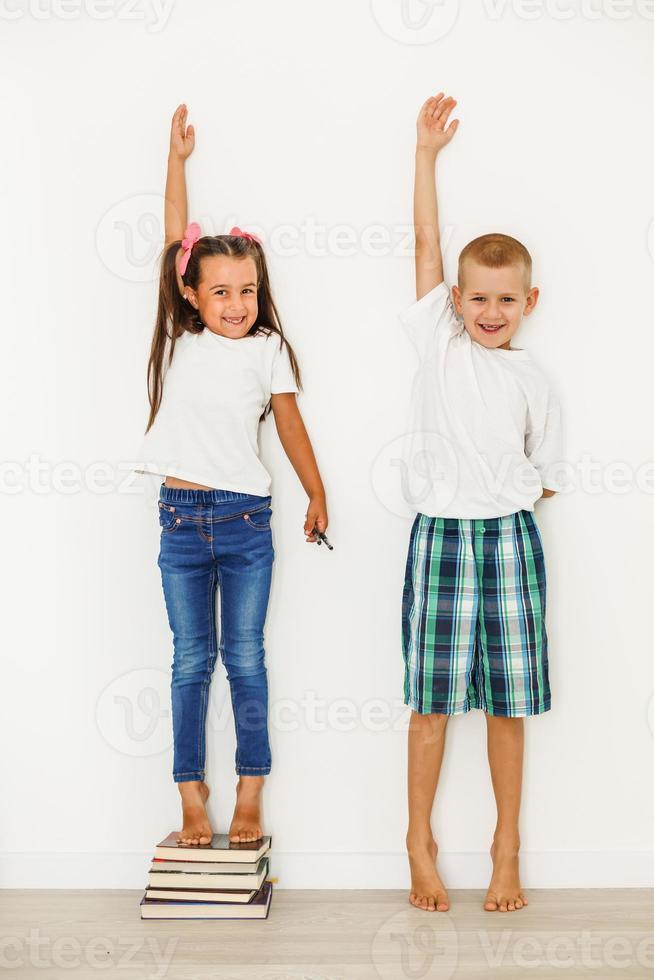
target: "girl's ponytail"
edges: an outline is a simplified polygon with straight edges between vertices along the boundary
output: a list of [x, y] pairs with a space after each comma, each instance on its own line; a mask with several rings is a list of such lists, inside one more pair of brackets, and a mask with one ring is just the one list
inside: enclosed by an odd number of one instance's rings
[[188, 301], [180, 294], [178, 283], [177, 258], [182, 241], [178, 240], [168, 244], [162, 254], [157, 315], [147, 370], [147, 381], [150, 412], [146, 432], [151, 428], [160, 406], [163, 392], [164, 358], [168, 347], [167, 367], [171, 362], [176, 341], [183, 330], [193, 329], [195, 322], [195, 311]]

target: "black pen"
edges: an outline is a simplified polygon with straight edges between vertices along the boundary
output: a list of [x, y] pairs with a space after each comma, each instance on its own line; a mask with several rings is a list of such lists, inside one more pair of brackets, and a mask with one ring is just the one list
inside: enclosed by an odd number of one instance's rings
[[320, 545], [323, 541], [330, 550], [333, 550], [333, 546], [329, 542], [325, 534], [314, 527], [312, 534], [317, 536], [317, 544]]

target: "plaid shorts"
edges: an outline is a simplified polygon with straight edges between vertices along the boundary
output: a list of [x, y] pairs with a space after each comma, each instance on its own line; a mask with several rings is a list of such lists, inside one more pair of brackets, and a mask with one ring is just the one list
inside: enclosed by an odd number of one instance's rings
[[492, 715], [516, 717], [543, 713], [551, 708], [545, 620], [546, 594], [545, 564], [541, 537], [532, 511], [522, 510], [506, 516], [482, 519], [432, 517], [418, 513], [411, 529], [402, 602], [402, 645], [404, 660], [404, 702], [418, 713], [458, 714], [477, 707]]

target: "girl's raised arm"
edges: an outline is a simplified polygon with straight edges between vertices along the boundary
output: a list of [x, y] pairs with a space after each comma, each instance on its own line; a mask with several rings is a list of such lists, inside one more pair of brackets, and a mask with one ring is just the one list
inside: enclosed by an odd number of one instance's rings
[[[164, 227], [165, 245], [179, 241], [184, 237], [184, 230], [188, 223], [186, 192], [186, 176], [184, 172], [184, 166], [195, 145], [195, 131], [192, 126], [186, 126], [186, 118], [189, 112], [183, 102], [175, 110], [170, 129], [170, 148], [168, 152], [168, 172], [166, 176], [166, 202], [164, 210]], [[180, 275], [177, 279], [180, 293], [184, 293], [184, 284]]]

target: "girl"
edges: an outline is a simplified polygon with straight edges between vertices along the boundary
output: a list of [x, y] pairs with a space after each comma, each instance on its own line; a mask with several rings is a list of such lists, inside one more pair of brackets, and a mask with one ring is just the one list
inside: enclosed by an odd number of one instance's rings
[[[157, 316], [148, 367], [148, 392], [151, 409], [140, 458], [147, 461], [139, 471], [164, 475], [159, 493], [160, 549], [158, 561], [174, 649], [171, 684], [174, 749], [173, 776], [182, 797], [183, 826], [178, 839], [187, 844], [209, 844], [213, 833], [205, 807], [209, 792], [205, 779], [205, 723], [210, 680], [219, 649], [227, 673], [236, 728], [236, 804], [228, 836], [234, 843], [261, 839], [260, 795], [271, 761], [267, 724], [267, 673], [264, 661], [263, 635], [274, 556], [271, 528], [270, 477], [258, 456], [258, 424], [272, 409], [279, 438], [309, 498], [304, 527], [307, 542], [315, 543], [315, 531], [325, 532], [328, 522], [324, 487], [296, 401], [302, 383], [295, 355], [285, 338], [270, 287], [264, 250], [256, 237], [235, 227], [228, 235], [203, 236], [197, 224], [188, 225], [184, 164], [194, 148], [194, 127], [186, 127], [187, 109], [182, 103], [173, 115], [166, 186], [165, 233]], [[217, 586], [220, 591], [220, 643], [216, 643], [215, 600]]]

